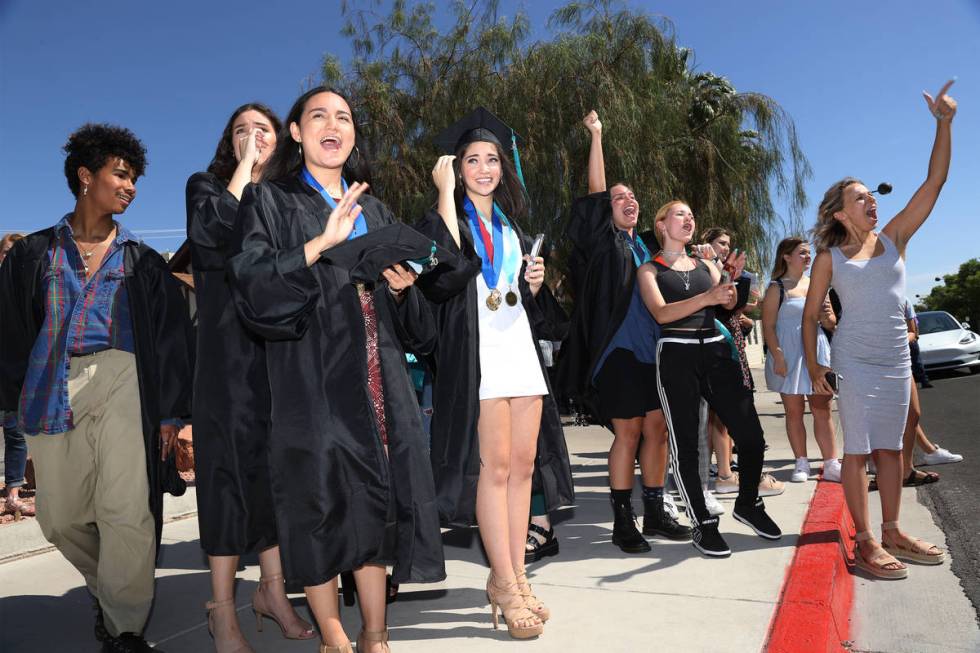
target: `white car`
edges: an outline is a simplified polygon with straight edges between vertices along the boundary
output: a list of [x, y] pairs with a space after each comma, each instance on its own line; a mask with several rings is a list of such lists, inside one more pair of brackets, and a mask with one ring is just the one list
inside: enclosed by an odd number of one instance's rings
[[917, 313], [919, 329], [919, 344], [922, 363], [929, 370], [949, 369], [966, 366], [970, 366], [972, 372], [980, 372], [980, 336], [969, 329], [969, 324], [957, 322], [953, 316], [944, 311], [930, 311]]

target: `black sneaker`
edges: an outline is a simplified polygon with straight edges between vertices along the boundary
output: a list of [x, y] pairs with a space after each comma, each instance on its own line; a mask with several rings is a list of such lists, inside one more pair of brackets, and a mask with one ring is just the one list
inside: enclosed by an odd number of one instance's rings
[[122, 633], [116, 637], [107, 637], [103, 643], [102, 653], [164, 653], [161, 649], [150, 647], [149, 645], [141, 635], [134, 633]]
[[694, 547], [704, 555], [712, 557], [728, 557], [732, 554], [727, 544], [718, 531], [718, 518], [712, 518], [704, 521], [693, 529], [692, 534], [692, 543]]
[[765, 510], [763, 500], [759, 497], [754, 505], [748, 508], [736, 505], [733, 511], [733, 517], [738, 521], [750, 527], [755, 533], [761, 537], [772, 540], [776, 540], [780, 539], [782, 534], [780, 529], [768, 515]]

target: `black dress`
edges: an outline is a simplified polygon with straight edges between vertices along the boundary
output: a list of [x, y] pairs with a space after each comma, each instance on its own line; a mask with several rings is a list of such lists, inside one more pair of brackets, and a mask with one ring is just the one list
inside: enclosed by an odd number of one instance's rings
[[201, 547], [210, 555], [238, 555], [275, 545], [277, 541], [268, 466], [269, 392], [264, 343], [242, 325], [237, 315], [226, 276], [226, 263], [230, 256], [239, 202], [214, 174], [197, 172], [187, 182], [187, 233], [190, 240], [198, 316], [194, 403], [195, 471]]
[[[438, 347], [428, 362], [433, 372], [433, 412], [431, 426], [431, 460], [441, 521], [450, 525], [472, 525], [476, 523], [476, 490], [480, 467], [478, 433], [480, 372], [478, 314], [475, 279], [481, 272], [481, 262], [475, 251], [469, 227], [465, 221], [459, 220], [461, 246], [457, 246], [441, 216], [433, 209], [415, 227], [458, 258], [453, 269], [444, 272], [438, 269], [419, 278], [417, 284], [430, 301], [439, 329]], [[544, 396], [534, 475], [534, 492], [543, 494], [548, 512], [574, 502], [574, 491], [567, 450], [557, 405], [549, 383], [549, 394]], [[540, 294], [536, 299], [525, 280], [522, 269], [517, 281], [534, 340], [556, 338], [555, 325], [546, 320], [542, 306], [547, 300]], [[525, 254], [531, 243], [511, 220]], [[546, 383], [548, 378], [540, 348], [534, 346]]]
[[[574, 269], [570, 271], [570, 278], [575, 279], [574, 296], [575, 301], [568, 337], [561, 350], [558, 362], [558, 377], [561, 390], [596, 417], [600, 415], [599, 402], [593, 380], [599, 360], [625, 318], [631, 302], [636, 280], [636, 267], [630, 247], [612, 224], [611, 200], [608, 190], [575, 199], [566, 234], [573, 246]], [[651, 235], [639, 234], [651, 252], [660, 248]]]
[[[241, 251], [228, 264], [237, 309], [247, 327], [266, 341], [266, 357], [271, 396], [270, 469], [281, 553], [288, 587], [292, 590], [323, 583], [343, 572], [371, 562], [394, 564], [393, 582], [433, 582], [445, 578], [443, 553], [426, 441], [415, 396], [406, 365], [405, 348], [424, 355], [434, 347], [435, 331], [430, 311], [418, 290], [412, 287], [399, 305], [383, 283], [367, 289], [374, 312], [384, 399], [384, 430], [388, 443], [387, 457], [368, 382], [368, 343], [362, 298], [346, 269], [320, 261], [307, 267], [303, 244], [322, 233], [329, 210], [321, 195], [297, 178], [248, 186], [240, 204], [237, 237]], [[376, 198], [362, 195], [360, 201], [369, 231], [394, 222], [391, 212]]]

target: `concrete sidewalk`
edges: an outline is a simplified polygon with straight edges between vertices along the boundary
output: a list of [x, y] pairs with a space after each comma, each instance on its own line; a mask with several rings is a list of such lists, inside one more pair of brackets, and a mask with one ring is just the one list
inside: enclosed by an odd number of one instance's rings
[[[577, 505], [556, 515], [561, 554], [529, 567], [537, 595], [549, 605], [553, 615], [540, 639], [521, 645], [539, 651], [761, 651], [815, 483], [788, 484], [784, 495], [766, 499], [767, 508], [786, 535], [778, 542], [763, 540], [726, 515], [720, 525], [734, 553], [730, 559], [712, 560], [700, 556], [690, 544], [654, 539], [652, 553], [629, 556], [610, 544], [611, 524], [605, 461], [612, 435], [599, 427], [566, 427], [576, 482]], [[393, 651], [493, 651], [509, 639], [504, 630], [493, 631], [484, 589], [487, 571], [475, 529], [445, 533], [448, 580], [436, 585], [403, 585], [398, 601], [388, 609]], [[98, 651], [92, 635], [92, 612], [80, 575], [55, 551], [17, 558], [0, 565], [0, 649], [6, 653], [33, 651]], [[862, 581], [855, 598], [861, 651], [936, 650], [926, 632], [956, 643], [944, 650], [976, 650], [980, 640], [970, 606], [947, 566], [936, 570], [913, 566], [911, 579], [900, 584]], [[203, 605], [209, 597], [208, 575], [199, 544], [194, 514], [166, 524], [157, 587], [157, 600], [146, 635], [167, 651], [211, 651]], [[244, 633], [257, 651], [316, 651], [316, 643], [286, 641], [270, 621], [262, 634], [253, 627], [248, 603], [257, 583], [258, 569], [253, 558], [239, 575], [238, 601]], [[756, 401], [768, 438], [767, 468], [784, 482], [792, 471], [793, 459], [785, 437], [778, 396], [759, 391]], [[942, 536], [910, 490], [903, 505], [903, 521], [910, 531], [942, 543]], [[884, 629], [867, 627], [885, 610], [889, 611], [888, 629], [916, 630], [920, 636], [903, 649], [875, 646]], [[353, 637], [361, 626], [356, 608], [342, 611], [346, 631]], [[306, 617], [306, 603], [298, 595], [294, 602]], [[168, 514], [181, 511], [177, 503], [168, 503]], [[732, 500], [722, 500], [730, 514]]]

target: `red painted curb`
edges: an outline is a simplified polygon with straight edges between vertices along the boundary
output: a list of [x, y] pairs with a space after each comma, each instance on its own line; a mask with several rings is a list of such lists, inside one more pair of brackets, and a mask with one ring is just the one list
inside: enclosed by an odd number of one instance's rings
[[849, 620], [853, 596], [853, 579], [848, 569], [855, 526], [846, 507], [841, 484], [819, 481], [802, 527], [793, 561], [788, 568], [764, 649], [766, 653], [838, 652], [847, 651], [843, 644], [849, 639]]

